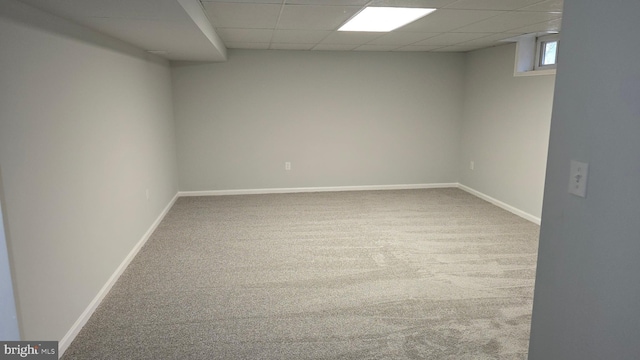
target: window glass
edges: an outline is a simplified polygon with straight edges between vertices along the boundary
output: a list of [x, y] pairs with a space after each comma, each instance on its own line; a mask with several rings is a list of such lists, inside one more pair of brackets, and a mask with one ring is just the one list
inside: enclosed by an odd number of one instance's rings
[[535, 55], [534, 70], [540, 70], [555, 69], [556, 67], [558, 54], [559, 40], [559, 34], [554, 34], [536, 38], [536, 50]]
[[556, 63], [557, 51], [557, 47], [558, 41], [549, 41], [543, 43], [543, 46], [541, 62], [541, 66], [553, 65]]

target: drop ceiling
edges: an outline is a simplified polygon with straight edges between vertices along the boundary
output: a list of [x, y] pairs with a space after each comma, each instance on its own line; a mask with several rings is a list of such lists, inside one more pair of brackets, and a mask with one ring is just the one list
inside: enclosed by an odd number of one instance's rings
[[[225, 61], [227, 48], [318, 51], [325, 50], [350, 51], [425, 51], [464, 52], [501, 44], [503, 40], [530, 33], [560, 32], [563, 0], [200, 0], [22, 0], [23, 2], [124, 41], [172, 60]], [[361, 33], [336, 31], [342, 24], [366, 6], [400, 6], [437, 8], [435, 12], [390, 33]]]

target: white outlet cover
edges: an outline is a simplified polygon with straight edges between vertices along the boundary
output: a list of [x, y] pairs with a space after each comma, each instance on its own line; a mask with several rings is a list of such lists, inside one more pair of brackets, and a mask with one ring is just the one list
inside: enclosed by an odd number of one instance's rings
[[579, 162], [572, 159], [570, 166], [569, 193], [573, 194], [580, 197], [586, 197], [586, 189], [588, 173], [588, 163]]

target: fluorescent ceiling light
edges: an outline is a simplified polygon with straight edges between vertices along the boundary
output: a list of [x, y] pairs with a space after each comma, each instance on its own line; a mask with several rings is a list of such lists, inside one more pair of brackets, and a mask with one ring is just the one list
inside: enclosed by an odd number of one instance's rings
[[427, 8], [412, 8], [390, 7], [367, 7], [338, 29], [338, 31], [355, 31], [378, 32], [389, 32], [425, 16], [437, 9]]

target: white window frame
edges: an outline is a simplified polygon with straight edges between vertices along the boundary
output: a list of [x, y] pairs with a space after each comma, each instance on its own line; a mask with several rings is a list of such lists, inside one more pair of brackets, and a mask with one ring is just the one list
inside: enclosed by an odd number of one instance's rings
[[[538, 37], [536, 41], [536, 47], [534, 67], [534, 71], [556, 69], [557, 65], [559, 46], [559, 34], [552, 34], [554, 35], [549, 35]], [[558, 43], [556, 50], [556, 58], [554, 64], [546, 65], [541, 65], [542, 59], [542, 53], [544, 50], [544, 44], [550, 42], [554, 42], [554, 41]]]

